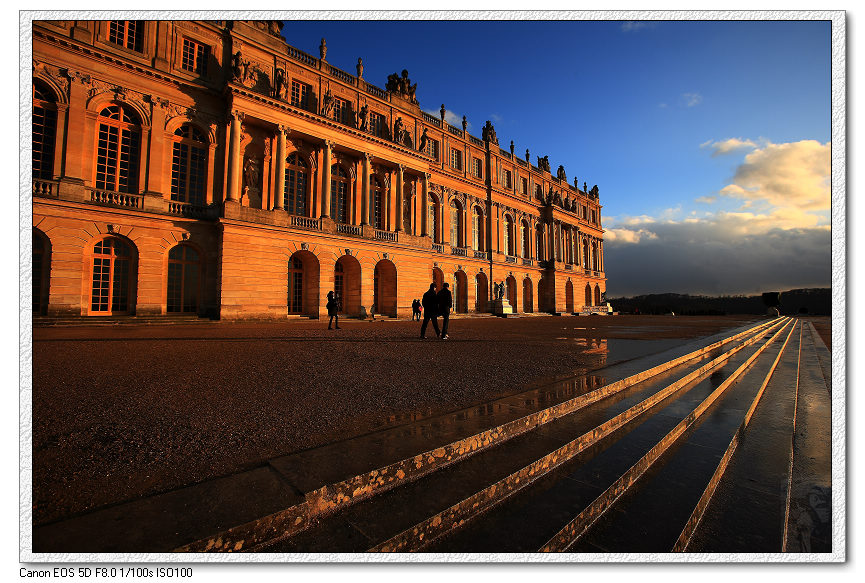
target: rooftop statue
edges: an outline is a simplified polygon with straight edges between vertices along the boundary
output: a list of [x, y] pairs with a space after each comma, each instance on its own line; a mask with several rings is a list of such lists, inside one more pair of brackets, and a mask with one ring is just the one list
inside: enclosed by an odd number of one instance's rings
[[557, 178], [566, 182], [566, 177], [565, 170], [563, 165], [560, 165], [557, 170]]
[[542, 171], [550, 172], [550, 165], [549, 160], [547, 155], [542, 158], [537, 156], [538, 162], [537, 167]]
[[492, 123], [488, 119], [482, 131], [482, 137], [485, 142], [489, 142], [498, 145], [498, 141], [494, 127]]
[[387, 80], [386, 89], [388, 92], [400, 94], [409, 100], [412, 104], [418, 104], [416, 97], [417, 84], [412, 84], [408, 76], [408, 72], [405, 68], [402, 72], [401, 76], [396, 73], [389, 75]]

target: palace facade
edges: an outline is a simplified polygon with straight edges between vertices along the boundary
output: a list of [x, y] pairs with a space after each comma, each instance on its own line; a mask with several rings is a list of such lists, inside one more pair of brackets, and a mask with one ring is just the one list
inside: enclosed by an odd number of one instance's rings
[[390, 75], [384, 89], [364, 79], [360, 58], [354, 75], [328, 64], [324, 38], [316, 58], [285, 43], [279, 21], [38, 21], [33, 23], [33, 315], [64, 316], [195, 314], [226, 319], [323, 315], [326, 292], [337, 290], [346, 316], [364, 316], [373, 304], [384, 315], [405, 317], [431, 283], [450, 282], [457, 312], [487, 312], [500, 282], [514, 312], [600, 312], [605, 287], [599, 189], [568, 183], [563, 166], [552, 174], [547, 156], [530, 159], [500, 145], [493, 126], [487, 121], [480, 138], [446, 122], [444, 105], [439, 116], [422, 111], [407, 71]]

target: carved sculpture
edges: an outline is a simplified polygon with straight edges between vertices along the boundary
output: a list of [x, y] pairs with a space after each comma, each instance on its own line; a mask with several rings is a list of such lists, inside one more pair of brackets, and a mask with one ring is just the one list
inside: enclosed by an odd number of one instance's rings
[[530, 161], [530, 152], [528, 148], [527, 147], [525, 154], [525, 159], [527, 163], [527, 165]]
[[560, 165], [557, 170], [557, 177], [561, 180], [566, 182], [566, 177], [565, 170], [563, 166], [564, 165]]
[[428, 139], [427, 130], [425, 127], [420, 138], [419, 143], [418, 150], [422, 152], [425, 151], [427, 145]]
[[320, 48], [319, 46], [320, 52], [320, 56], [321, 60], [326, 60], [327, 47], [326, 44], [325, 38], [322, 38], [321, 41]]
[[547, 155], [542, 158], [537, 156], [538, 161], [537, 166], [539, 170], [544, 171], [550, 172], [550, 165], [549, 160]]
[[366, 131], [368, 123], [368, 107], [365, 103], [357, 114], [357, 124], [358, 128], [362, 131]]
[[329, 88], [326, 91], [322, 101], [322, 108], [321, 115], [326, 117], [330, 117], [333, 111], [334, 103], [332, 94]]
[[269, 20], [268, 25], [269, 33], [274, 36], [281, 37], [281, 31], [284, 25], [283, 21], [279, 20]]
[[498, 141], [494, 127], [492, 123], [488, 120], [487, 120], [483, 129], [482, 133], [483, 141], [488, 142], [498, 145]]
[[243, 76], [243, 64], [244, 62], [241, 56], [241, 52], [239, 50], [232, 55], [232, 66], [231, 64], [232, 78], [234, 80], [242, 80]]
[[462, 119], [462, 126], [464, 133], [467, 129], [467, 117], [464, 115]]
[[363, 65], [362, 58], [358, 58], [358, 61], [356, 66], [357, 76], [362, 79], [364, 67]]
[[401, 76], [396, 73], [389, 75], [386, 86], [386, 90], [392, 93], [396, 93], [405, 97], [413, 104], [418, 104], [416, 97], [417, 84], [411, 84], [410, 80], [408, 76], [408, 71], [404, 69], [402, 72]]
[[286, 82], [285, 73], [283, 69], [277, 68], [275, 72], [274, 93], [275, 97], [283, 100], [286, 98], [287, 92], [287, 86]]
[[446, 111], [445, 105], [443, 104], [441, 105], [440, 114], [442, 122], [444, 122]]
[[598, 199], [599, 197], [599, 193], [598, 186], [594, 185], [590, 192], [590, 194], [594, 199]]

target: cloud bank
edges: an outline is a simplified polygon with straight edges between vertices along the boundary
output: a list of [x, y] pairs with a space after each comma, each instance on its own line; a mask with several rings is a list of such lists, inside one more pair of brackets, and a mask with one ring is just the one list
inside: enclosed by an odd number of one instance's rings
[[[606, 220], [605, 253], [609, 296], [628, 296], [648, 293], [739, 294], [807, 287], [827, 287], [831, 284], [830, 189], [830, 145], [811, 140], [780, 144], [767, 143], [761, 147], [751, 140], [735, 138], [717, 142], [708, 142], [702, 146], [713, 151], [712, 156], [751, 149], [737, 168], [731, 182], [712, 196], [703, 196], [694, 200], [711, 208], [701, 216], [682, 216], [681, 209], [669, 209], [657, 217], [611, 217]], [[731, 200], [740, 201], [741, 207], [734, 210], [722, 210], [717, 205]]]

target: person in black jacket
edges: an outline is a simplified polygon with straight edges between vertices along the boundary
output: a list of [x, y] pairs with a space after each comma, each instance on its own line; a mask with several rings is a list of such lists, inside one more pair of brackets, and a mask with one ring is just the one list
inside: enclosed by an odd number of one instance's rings
[[338, 322], [338, 318], [339, 302], [338, 298], [332, 290], [327, 295], [327, 299], [326, 308], [328, 312], [329, 320], [328, 329], [332, 329], [332, 325], [335, 318], [336, 321], [336, 329], [340, 329]]
[[441, 336], [440, 335], [437, 319], [437, 295], [435, 289], [435, 283], [431, 283], [429, 290], [422, 296], [423, 315], [424, 317], [420, 333], [420, 337], [424, 340], [428, 322], [431, 320], [437, 337]]
[[444, 282], [442, 289], [438, 292], [437, 297], [438, 312], [442, 317], [443, 323], [441, 333], [441, 340], [448, 339], [448, 334], [449, 314], [453, 304], [452, 299], [452, 295], [449, 289], [449, 284]]

